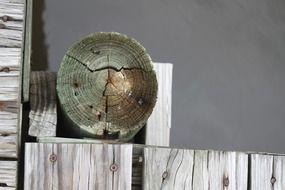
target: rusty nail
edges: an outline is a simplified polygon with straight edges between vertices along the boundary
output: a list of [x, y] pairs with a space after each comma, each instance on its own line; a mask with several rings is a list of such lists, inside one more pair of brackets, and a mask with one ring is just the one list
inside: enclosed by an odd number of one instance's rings
[[162, 175], [162, 178], [165, 179], [168, 177], [168, 172], [166, 171], [164, 171]]
[[113, 164], [110, 166], [110, 170], [113, 172], [116, 172], [118, 169], [118, 165], [117, 164]]
[[6, 15], [5, 14], [2, 18], [3, 22], [7, 22], [8, 20], [8, 16]]
[[274, 184], [276, 182], [276, 178], [274, 177], [272, 177], [271, 180], [271, 184]]
[[56, 154], [51, 154], [49, 158], [50, 162], [56, 162], [57, 161], [57, 157]]
[[229, 181], [228, 177], [225, 177], [223, 180], [224, 187], [225, 185], [226, 187], [229, 186]]

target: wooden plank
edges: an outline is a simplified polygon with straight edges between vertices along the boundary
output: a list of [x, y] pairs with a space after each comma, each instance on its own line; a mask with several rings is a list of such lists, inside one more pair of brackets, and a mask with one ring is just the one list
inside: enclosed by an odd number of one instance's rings
[[194, 150], [185, 150], [157, 148], [144, 148], [144, 170], [143, 189], [146, 190], [158, 190], [158, 189], [162, 190], [170, 189], [168, 190], [179, 189], [191, 189], [192, 179], [193, 166]]
[[209, 186], [209, 190], [224, 189], [243, 190], [247, 190], [248, 170], [248, 155], [244, 153], [233, 152], [208, 151], [208, 162], [209, 162], [208, 166]]
[[131, 190], [132, 145], [127, 144], [121, 145], [93, 144], [53, 144], [31, 143], [26, 143], [25, 162], [25, 190], [40, 190], [75, 189], [94, 189], [117, 190]]
[[230, 152], [206, 151], [198, 151], [179, 149], [155, 148], [144, 148], [144, 182], [143, 186], [145, 190], [159, 189], [162, 190], [170, 189], [209, 190], [225, 189], [236, 190], [247, 190], [248, 159], [248, 155], [244, 153]]
[[274, 156], [273, 163], [273, 174], [270, 180], [271, 183], [274, 190], [284, 190], [285, 188], [285, 157], [283, 156]]
[[0, 189], [3, 190], [15, 190], [16, 188], [16, 181], [17, 175], [16, 171], [17, 167], [17, 162], [15, 161], [0, 161]]
[[18, 123], [18, 106], [17, 102], [0, 102], [0, 157], [8, 157], [13, 158], [17, 157], [18, 133], [17, 135]]
[[20, 72], [22, 52], [24, 25], [25, 5], [25, 0], [1, 0], [0, 3], [0, 157], [16, 158], [18, 149], [18, 134], [21, 115], [20, 93]]
[[32, 19], [33, 13], [32, 15], [33, 5], [33, 0], [26, 0], [26, 4], [25, 27], [24, 46], [23, 64], [22, 67], [22, 101], [25, 102], [29, 101], [30, 78], [31, 66], [31, 57], [32, 49], [31, 51], [32, 43]]
[[156, 73], [158, 84], [158, 95], [156, 104], [154, 108], [153, 112], [147, 122], [145, 141], [145, 144], [149, 145], [164, 146], [169, 146], [170, 135], [171, 121], [171, 113], [172, 91], [172, 75], [173, 65], [164, 63], [154, 63], [154, 69]]
[[269, 154], [252, 154], [251, 157], [251, 189], [268, 190], [283, 190], [285, 187], [285, 156], [281, 156]]
[[24, 9], [24, 1], [22, 0], [15, 1], [11, 0], [12, 1], [6, 0], [1, 0], [0, 5], [0, 18], [1, 16], [0, 25], [0, 47], [14, 47], [21, 48], [22, 46], [23, 27]]
[[51, 72], [36, 71], [31, 73], [30, 97], [30, 105], [31, 109], [29, 114], [30, 122], [29, 135], [37, 137], [50, 136], [55, 136], [56, 134], [57, 115], [56, 94], [56, 74]]

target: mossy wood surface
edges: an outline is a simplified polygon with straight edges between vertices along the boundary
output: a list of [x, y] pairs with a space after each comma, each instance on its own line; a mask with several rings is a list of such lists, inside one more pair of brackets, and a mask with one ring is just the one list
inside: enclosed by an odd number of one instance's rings
[[101, 139], [112, 139], [122, 141], [127, 141], [131, 139], [139, 129], [143, 127], [151, 113], [155, 104], [157, 96], [157, 82], [150, 58], [143, 47], [133, 39], [121, 34], [115, 33], [95, 33], [85, 38], [71, 47], [67, 52], [64, 57], [58, 73], [57, 84], [57, 91], [61, 107], [65, 115], [70, 121], [79, 136], [84, 137], [93, 137]]

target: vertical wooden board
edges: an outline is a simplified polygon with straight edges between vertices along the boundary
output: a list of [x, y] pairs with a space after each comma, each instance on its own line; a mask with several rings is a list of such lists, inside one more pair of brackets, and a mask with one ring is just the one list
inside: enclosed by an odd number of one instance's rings
[[252, 154], [251, 157], [251, 188], [253, 189], [268, 190], [283, 190], [285, 187], [285, 157], [283, 156], [274, 155], [258, 154]]
[[30, 107], [31, 109], [29, 115], [30, 122], [29, 123], [30, 127], [29, 128], [29, 135], [37, 137], [52, 136], [56, 135], [57, 114], [56, 97], [56, 86], [55, 88], [56, 80], [56, 74], [52, 72], [37, 71], [31, 73], [30, 96]]
[[239, 190], [247, 190], [248, 168], [248, 155], [244, 153], [232, 152], [227, 152], [209, 151], [208, 159], [209, 165], [208, 163], [209, 189], [212, 190], [220, 189]]
[[132, 145], [118, 145], [96, 144], [45, 144], [29, 143], [26, 144], [25, 165], [25, 190], [33, 190], [39, 189], [43, 190], [72, 189], [94, 189], [117, 190], [130, 190], [131, 188]]
[[209, 190], [209, 178], [208, 165], [209, 167], [208, 160], [209, 152], [207, 151], [206, 151], [199, 150], [195, 151], [194, 165], [193, 176], [193, 180], [192, 189], [195, 190], [197, 189], [202, 190]]
[[25, 0], [26, 2], [25, 6], [26, 4], [25, 26], [24, 45], [23, 63], [22, 68], [22, 101], [25, 102], [29, 101], [30, 75], [31, 70], [30, 68], [31, 62], [31, 58], [32, 34], [32, 18], [33, 0]]
[[273, 174], [271, 178], [271, 183], [274, 189], [275, 190], [284, 190], [285, 188], [285, 157], [283, 156], [274, 156], [273, 163]]
[[171, 115], [172, 93], [172, 75], [173, 65], [168, 63], [154, 63], [154, 70], [155, 70], [158, 82], [158, 95], [156, 104], [154, 108], [153, 112], [148, 120], [146, 130], [146, 134], [145, 141], [147, 145], [164, 146], [169, 146], [170, 137], [171, 119]]
[[17, 162], [15, 161], [0, 161], [0, 189], [3, 190], [14, 190], [16, 189], [16, 185], [17, 171], [16, 173], [17, 166]]
[[251, 179], [251, 189], [254, 190], [269, 190], [273, 189], [272, 182], [271, 184], [271, 179], [273, 175], [273, 156], [271, 155], [256, 154], [252, 154], [250, 155], [251, 163], [251, 169], [250, 173]]
[[144, 148], [144, 166], [143, 189], [146, 190], [164, 190], [183, 189], [187, 189], [191, 190], [192, 188], [191, 183], [192, 185], [192, 175], [194, 154], [194, 150], [184, 150], [160, 148]]
[[248, 166], [248, 155], [244, 153], [231, 152], [205, 151], [200, 150], [196, 150], [194, 158], [193, 177], [192, 186], [186, 189], [212, 190], [222, 189], [233, 190], [247, 190]]

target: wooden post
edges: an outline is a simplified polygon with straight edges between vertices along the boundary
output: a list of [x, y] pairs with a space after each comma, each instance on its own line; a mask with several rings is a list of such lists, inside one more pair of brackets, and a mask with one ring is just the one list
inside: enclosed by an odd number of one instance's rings
[[157, 91], [157, 81], [151, 64], [151, 60], [145, 49], [135, 40], [119, 33], [111, 32], [103, 32], [89, 35], [81, 41], [73, 45], [66, 53], [64, 57], [58, 73], [57, 84], [57, 91], [61, 107], [64, 114], [70, 123], [69, 130], [74, 130], [79, 137], [95, 138], [105, 140], [112, 141], [128, 142], [145, 124], [152, 111], [156, 101]]

